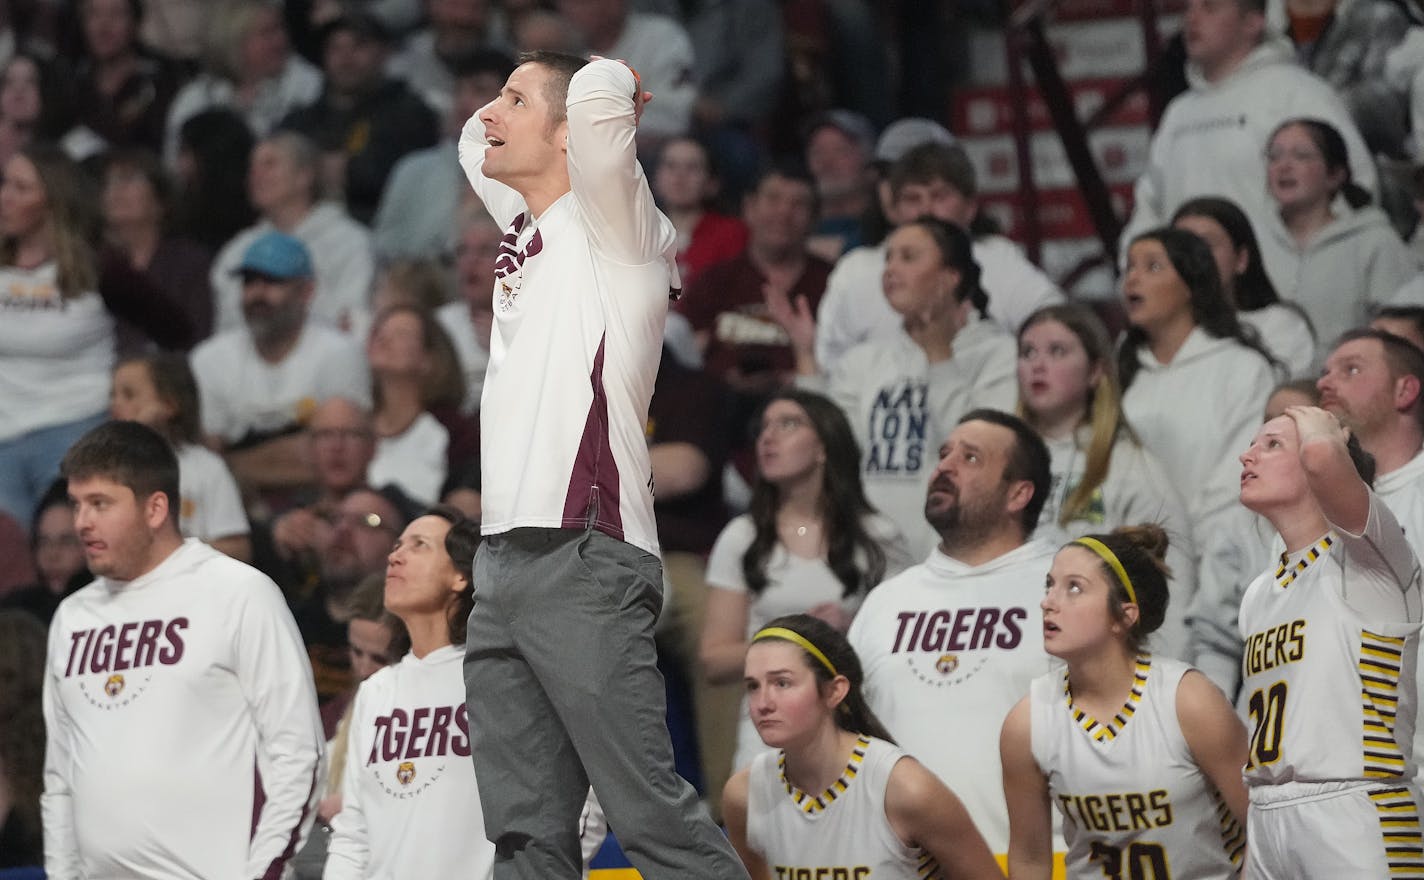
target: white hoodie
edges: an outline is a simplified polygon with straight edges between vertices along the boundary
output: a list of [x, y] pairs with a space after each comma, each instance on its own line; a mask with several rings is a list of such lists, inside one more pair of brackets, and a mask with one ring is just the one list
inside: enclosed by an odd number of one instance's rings
[[1212, 337], [1199, 327], [1193, 329], [1170, 363], [1160, 364], [1145, 345], [1138, 350], [1140, 367], [1130, 387], [1123, 393], [1123, 412], [1145, 447], [1159, 459], [1184, 500], [1194, 524], [1237, 503], [1240, 471], [1237, 461], [1262, 421], [1261, 413], [1277, 378], [1269, 362], [1260, 354], [1233, 339]]
[[[1370, 154], [1342, 100], [1330, 86], [1298, 65], [1288, 44], [1271, 39], [1254, 49], [1235, 70], [1216, 82], [1208, 83], [1194, 64], [1186, 67], [1190, 89], [1169, 103], [1151, 143], [1147, 167], [1135, 185], [1133, 214], [1121, 238], [1123, 252], [1136, 235], [1168, 222], [1173, 211], [1185, 200], [1199, 196], [1219, 196], [1233, 199], [1249, 217], [1260, 238], [1267, 271], [1282, 263], [1270, 250], [1273, 241], [1263, 233], [1277, 209], [1266, 188], [1264, 153], [1269, 137], [1279, 124], [1294, 117], [1316, 117], [1338, 128], [1346, 142], [1354, 181], [1372, 193], [1376, 188], [1376, 173]], [[1271, 276], [1278, 289], [1289, 289], [1289, 279]]]
[[[1295, 241], [1277, 214], [1266, 229], [1258, 228], [1264, 263], [1281, 296], [1299, 304], [1310, 318], [1319, 340], [1329, 346], [1345, 331], [1366, 325], [1375, 309], [1386, 302], [1418, 272], [1420, 266], [1382, 211], [1372, 206], [1351, 210], [1338, 199], [1336, 216], [1302, 248]], [[1273, 246], [1265, 246], [1268, 237]]]
[[[930, 365], [921, 347], [901, 329], [894, 335], [866, 341], [830, 364], [825, 390], [847, 415], [862, 453], [861, 473], [867, 495], [873, 506], [896, 524], [914, 558], [928, 552], [939, 541], [925, 520], [923, 511], [930, 477], [938, 461], [938, 448], [966, 412], [983, 407], [1011, 411], [1017, 398], [1016, 349], [1013, 339], [994, 323], [971, 313], [969, 321], [954, 338], [952, 359]], [[819, 384], [818, 380], [801, 381], [806, 387]]]

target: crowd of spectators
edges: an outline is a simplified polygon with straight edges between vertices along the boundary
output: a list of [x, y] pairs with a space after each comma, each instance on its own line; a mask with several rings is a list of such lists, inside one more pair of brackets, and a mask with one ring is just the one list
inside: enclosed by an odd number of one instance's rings
[[[1424, 534], [1424, 250], [1410, 230], [1409, 194], [1424, 205], [1424, 173], [1399, 172], [1424, 154], [1424, 10], [1393, 0], [1187, 0], [1182, 25], [1187, 89], [1170, 102], [1156, 130], [1120, 247], [1122, 301], [1075, 303], [981, 212], [974, 165], [910, 78], [926, 68], [924, 34], [895, 33], [902, 11], [859, 0], [41, 0], [0, 3], [0, 604], [47, 623], [61, 600], [88, 580], [57, 469], [68, 444], [107, 418], [138, 420], [161, 432], [180, 454], [183, 531], [267, 572], [284, 591], [307, 647], [330, 736], [372, 659], [398, 661], [371, 587], [400, 531], [431, 503], [480, 516], [480, 391], [490, 346], [493, 271], [505, 235], [474, 198], [455, 160], [460, 126], [498, 93], [522, 50], [549, 49], [626, 59], [654, 94], [637, 135], [649, 186], [677, 230], [681, 297], [671, 305], [662, 365], [647, 423], [669, 602], [661, 634], [670, 686], [687, 692], [691, 773], [715, 806], [723, 779], [760, 747], [736, 706], [747, 639], [768, 619], [805, 610], [846, 631], [878, 582], [950, 548], [992, 544], [953, 536], [973, 523], [925, 517], [947, 438], [971, 411], [1015, 412], [1048, 444], [1053, 482], [1023, 522], [992, 521], [1017, 547], [1150, 520], [1171, 535], [1172, 600], [1155, 648], [1197, 664], [1234, 697], [1235, 602], [1276, 551], [1236, 499], [1236, 460], [1283, 383], [1322, 397], [1380, 461], [1380, 492], [1417, 543]], [[0, 716], [0, 769], [16, 804], [0, 814], [0, 867], [39, 862], [29, 708]], [[0, 683], [34, 676], [33, 625], [0, 610]], [[1013, 557], [1013, 570], [1040, 586], [1049, 556], [1037, 550]], [[951, 565], [910, 572], [929, 582], [974, 576]], [[897, 711], [880, 713], [912, 753], [936, 747], [894, 727]], [[954, 779], [958, 758], [918, 756]]]

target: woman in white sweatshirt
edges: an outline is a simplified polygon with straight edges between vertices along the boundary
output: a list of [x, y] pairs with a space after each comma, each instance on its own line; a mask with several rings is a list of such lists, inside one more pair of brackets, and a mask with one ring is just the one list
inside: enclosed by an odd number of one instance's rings
[[1118, 352], [1118, 366], [1124, 390], [1123, 411], [1143, 445], [1158, 457], [1184, 501], [1197, 533], [1204, 534], [1207, 520], [1235, 504], [1240, 476], [1231, 459], [1249, 440], [1259, 423], [1262, 406], [1277, 381], [1276, 366], [1257, 341], [1247, 336], [1223, 289], [1211, 251], [1195, 233], [1161, 227], [1137, 237], [1130, 246], [1123, 290], [1129, 326]]
[[800, 384], [822, 387], [846, 413], [862, 448], [861, 474], [870, 502], [898, 526], [914, 555], [927, 555], [938, 540], [923, 518], [923, 507], [930, 476], [938, 460], [937, 450], [962, 415], [978, 407], [1010, 411], [1016, 397], [1013, 338], [987, 317], [988, 295], [980, 284], [980, 266], [972, 255], [972, 239], [958, 227], [928, 216], [899, 226], [888, 238], [882, 290], [892, 309], [901, 316], [901, 326], [894, 335], [872, 337], [832, 363], [818, 365], [814, 352], [816, 327], [808, 302], [771, 304], [772, 315], [787, 329], [795, 350]]
[[1184, 503], [1155, 456], [1142, 447], [1123, 416], [1116, 368], [1109, 333], [1094, 313], [1080, 303], [1042, 307], [1027, 318], [1018, 335], [1019, 415], [1040, 434], [1051, 454], [1052, 482], [1034, 535], [1059, 544], [1083, 535], [1143, 523], [1157, 523], [1170, 537], [1166, 560], [1173, 574], [1172, 592], [1164, 623], [1152, 635], [1152, 649], [1167, 656], [1185, 657], [1186, 640], [1184, 615], [1196, 589], [1196, 558], [1192, 527]]
[[1319, 119], [1298, 118], [1286, 121], [1275, 130], [1267, 146], [1266, 167], [1270, 193], [1279, 210], [1279, 223], [1274, 223], [1269, 234], [1275, 237], [1276, 251], [1288, 255], [1292, 264], [1274, 276], [1294, 279], [1292, 285], [1281, 290], [1284, 296], [1300, 304], [1311, 318], [1321, 342], [1329, 347], [1342, 332], [1367, 324], [1376, 307], [1390, 300], [1393, 294], [1416, 274], [1419, 266], [1382, 211], [1370, 204], [1370, 194], [1352, 180], [1344, 139], [1335, 127]]
[[1315, 331], [1303, 309], [1295, 303], [1282, 301], [1265, 270], [1258, 241], [1249, 219], [1236, 203], [1226, 198], [1206, 196], [1189, 200], [1178, 207], [1172, 218], [1172, 226], [1197, 234], [1211, 249], [1227, 297], [1233, 304], [1242, 323], [1254, 329], [1264, 347], [1296, 377], [1315, 376], [1318, 340]]

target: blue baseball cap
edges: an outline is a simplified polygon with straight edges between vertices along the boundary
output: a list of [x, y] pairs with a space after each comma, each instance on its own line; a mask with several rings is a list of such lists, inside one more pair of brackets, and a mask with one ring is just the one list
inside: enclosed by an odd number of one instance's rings
[[258, 237], [246, 250], [240, 264], [232, 273], [236, 275], [256, 274], [279, 280], [312, 278], [314, 274], [309, 251], [299, 239], [281, 232], [269, 231]]

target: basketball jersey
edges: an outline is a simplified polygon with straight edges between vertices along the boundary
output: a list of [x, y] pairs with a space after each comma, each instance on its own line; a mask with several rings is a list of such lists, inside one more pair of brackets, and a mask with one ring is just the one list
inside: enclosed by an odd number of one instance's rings
[[1221, 796], [1193, 759], [1179, 724], [1176, 709], [1176, 689], [1190, 666], [1169, 658], [1145, 654], [1137, 659], [1135, 679], [1128, 701], [1111, 720], [1098, 721], [1073, 705], [1066, 670], [1038, 677], [1030, 687], [1031, 747], [1034, 759], [1047, 775], [1050, 795], [1063, 817], [1063, 834], [1068, 847], [1066, 862], [1070, 877], [1154, 877], [1160, 880], [1218, 880], [1235, 876], [1245, 847], [1245, 830], [1231, 814]]
[[1372, 491], [1366, 529], [1357, 537], [1335, 528], [1304, 551], [1283, 556], [1280, 565], [1255, 579], [1241, 603], [1240, 628], [1244, 639], [1243, 696], [1253, 733], [1245, 773], [1248, 786], [1351, 781], [1389, 783], [1412, 779], [1416, 771], [1412, 745], [1417, 703], [1416, 665], [1421, 617], [1420, 567], [1390, 509]]
[[802, 792], [784, 778], [784, 752], [769, 752], [759, 755], [750, 766], [747, 814], [747, 837], [750, 848], [762, 856], [773, 878], [781, 880], [936, 880], [940, 877], [938, 865], [929, 854], [900, 840], [887, 819], [884, 797], [893, 767], [906, 753], [891, 743], [861, 735], [840, 780], [820, 795]]

